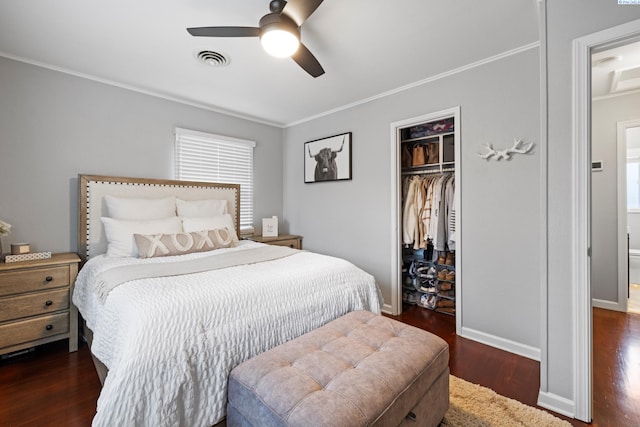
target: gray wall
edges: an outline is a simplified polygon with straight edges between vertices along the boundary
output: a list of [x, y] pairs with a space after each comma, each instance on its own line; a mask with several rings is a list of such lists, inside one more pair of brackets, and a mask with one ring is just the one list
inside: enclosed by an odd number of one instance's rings
[[573, 401], [573, 373], [574, 361], [572, 344], [576, 338], [572, 330], [574, 317], [571, 287], [571, 254], [572, 246], [571, 229], [572, 219], [570, 215], [571, 209], [571, 185], [572, 159], [571, 152], [572, 128], [572, 40], [626, 22], [640, 18], [640, 6], [618, 6], [616, 1], [578, 0], [547, 0], [547, 35], [548, 151], [548, 273], [547, 358], [547, 392]]
[[[461, 251], [463, 279], [462, 294], [464, 308], [463, 327], [536, 348], [539, 344], [539, 220], [539, 157], [535, 148], [530, 155], [518, 155], [510, 161], [485, 161], [476, 156], [484, 143], [492, 143], [498, 148], [510, 147], [515, 137], [539, 143], [539, 50], [534, 49], [340, 112], [288, 128], [285, 137], [284, 212], [292, 232], [304, 235], [304, 248], [346, 258], [374, 275], [389, 305], [396, 279], [391, 277], [391, 164], [389, 157], [391, 148], [390, 123], [460, 105], [461, 109], [461, 231], [463, 241]], [[353, 132], [353, 180], [308, 184], [303, 183], [303, 142], [347, 131]]]
[[262, 217], [277, 215], [282, 218], [282, 129], [205, 110], [6, 59], [0, 57], [0, 217], [14, 226], [12, 234], [1, 239], [6, 252], [11, 242], [31, 242], [33, 251], [76, 251], [77, 245], [77, 173], [157, 178], [174, 178], [174, 127], [180, 127], [256, 141], [255, 158], [255, 226], [260, 227]]
[[629, 248], [632, 250], [640, 250], [640, 212], [631, 212], [627, 214], [627, 223], [629, 231]]
[[[591, 284], [592, 298], [620, 304], [618, 300], [617, 233], [618, 214], [617, 203], [617, 122], [640, 119], [640, 93], [633, 94], [592, 102], [592, 159], [604, 161], [604, 171], [592, 173], [592, 249]], [[640, 221], [640, 214], [629, 214], [631, 231], [635, 231], [635, 237], [633, 241], [640, 240], [640, 230], [638, 221], [633, 221], [637, 217]]]

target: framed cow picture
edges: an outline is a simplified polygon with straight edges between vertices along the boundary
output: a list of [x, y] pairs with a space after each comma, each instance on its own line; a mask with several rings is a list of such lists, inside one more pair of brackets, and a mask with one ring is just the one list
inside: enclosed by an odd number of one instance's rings
[[352, 168], [351, 153], [352, 133], [348, 132], [304, 143], [304, 182], [309, 183], [348, 180], [352, 180]]

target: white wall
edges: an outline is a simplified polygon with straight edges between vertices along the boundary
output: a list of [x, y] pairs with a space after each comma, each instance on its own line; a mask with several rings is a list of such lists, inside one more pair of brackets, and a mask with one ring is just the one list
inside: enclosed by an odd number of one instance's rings
[[[486, 161], [476, 156], [486, 142], [501, 148], [510, 147], [516, 137], [539, 143], [539, 50], [533, 49], [405, 91], [289, 128], [285, 137], [284, 212], [292, 232], [303, 235], [306, 249], [347, 258], [375, 276], [387, 303], [396, 284], [391, 275], [391, 214], [392, 204], [390, 184], [391, 165], [389, 155], [391, 148], [390, 123], [456, 106], [461, 106], [461, 220], [463, 248], [458, 248], [462, 258], [461, 268], [464, 276], [461, 292], [464, 303], [463, 328], [508, 341], [515, 347], [522, 346], [536, 350], [539, 345], [539, 178], [540, 159], [536, 148], [528, 155], [518, 155], [510, 161]], [[353, 132], [353, 181], [303, 184], [303, 142], [348, 131]]]
[[[592, 298], [620, 304], [618, 300], [617, 231], [618, 216], [617, 201], [618, 194], [617, 187], [617, 122], [640, 119], [640, 93], [628, 95], [594, 101], [592, 105], [592, 159], [604, 161], [604, 171], [592, 173], [592, 251], [591, 284]], [[632, 219], [628, 225], [635, 225], [635, 233], [640, 241], [640, 228], [637, 228], [637, 222]], [[629, 217], [636, 216], [640, 219], [640, 215], [629, 214]]]
[[77, 178], [78, 173], [157, 178], [174, 178], [174, 128], [180, 127], [256, 141], [255, 158], [255, 226], [260, 227], [262, 217], [275, 215], [282, 216], [282, 129], [205, 110], [6, 59], [0, 57], [0, 217], [14, 226], [12, 234], [1, 239], [6, 252], [12, 242], [29, 241], [33, 251], [75, 251], [77, 247]]
[[626, 22], [640, 18], [640, 6], [618, 6], [616, 1], [582, 0], [547, 0], [547, 62], [548, 124], [548, 239], [547, 356], [545, 377], [541, 383], [547, 386], [541, 391], [570, 403], [574, 401], [573, 388], [573, 370], [575, 363], [573, 352], [575, 337], [573, 327], [574, 311], [571, 286], [572, 244], [571, 228], [573, 219], [571, 215], [571, 197], [572, 157], [571, 153], [572, 129], [572, 40]]

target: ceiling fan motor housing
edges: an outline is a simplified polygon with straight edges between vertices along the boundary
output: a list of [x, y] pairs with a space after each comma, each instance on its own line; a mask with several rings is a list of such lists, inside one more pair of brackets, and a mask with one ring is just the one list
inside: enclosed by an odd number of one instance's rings
[[293, 34], [300, 41], [300, 29], [293, 20], [286, 15], [277, 13], [271, 13], [262, 17], [259, 22], [259, 37], [261, 37], [267, 32], [276, 29], [283, 30]]

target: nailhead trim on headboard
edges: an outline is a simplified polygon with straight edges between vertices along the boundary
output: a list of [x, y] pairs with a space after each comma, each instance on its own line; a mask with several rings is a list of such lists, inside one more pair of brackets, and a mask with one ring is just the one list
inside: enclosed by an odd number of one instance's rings
[[[237, 233], [239, 234], [239, 219], [240, 185], [234, 184], [153, 179], [103, 176], [85, 175], [80, 174], [78, 178], [79, 182], [78, 243], [78, 251], [84, 262], [91, 257], [106, 251], [106, 240], [102, 241], [104, 233], [99, 217], [104, 215], [102, 207], [101, 198], [97, 207], [91, 205], [92, 198], [111, 194], [126, 197], [147, 197], [151, 198], [171, 196], [192, 200], [217, 198], [228, 200], [229, 211], [235, 219]], [[91, 209], [100, 209], [101, 213], [96, 213]], [[97, 223], [97, 232], [92, 220]], [[96, 191], [100, 188], [106, 189], [106, 191]]]

